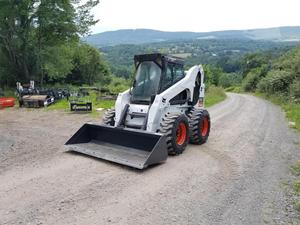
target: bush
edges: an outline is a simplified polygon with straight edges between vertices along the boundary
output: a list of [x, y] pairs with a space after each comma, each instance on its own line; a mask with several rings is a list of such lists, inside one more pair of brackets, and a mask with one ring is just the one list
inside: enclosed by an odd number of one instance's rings
[[117, 94], [126, 90], [130, 87], [130, 81], [123, 78], [112, 76], [111, 81], [111, 83], [107, 86], [111, 93], [116, 94]]
[[230, 92], [239, 93], [242, 91], [240, 90], [241, 88], [237, 86], [236, 87], [232, 86], [233, 87], [229, 87], [225, 89], [226, 92]]
[[268, 65], [263, 64], [261, 66], [251, 70], [247, 74], [245, 78], [242, 83], [242, 89], [245, 91], [255, 91], [257, 87], [257, 85], [261, 79], [261, 78], [266, 76], [267, 75], [268, 67], [269, 69]]
[[260, 78], [260, 74], [254, 70], [250, 72], [246, 75], [246, 76], [242, 83], [242, 88], [243, 90], [248, 92], [250, 91], [254, 91], [256, 89], [257, 83], [258, 83]]
[[242, 79], [242, 75], [240, 75], [236, 73], [223, 73], [219, 78], [219, 85], [223, 87], [224, 88], [230, 87], [231, 86], [235, 86], [240, 84]]
[[295, 99], [296, 102], [300, 102], [300, 78], [296, 79], [295, 79], [291, 85], [290, 84], [289, 90], [291, 97]]
[[259, 91], [264, 92], [268, 94], [274, 94], [278, 93], [283, 94], [287, 94], [289, 91], [289, 86], [293, 81], [294, 76], [292, 73], [285, 71], [277, 70], [273, 70], [269, 72], [266, 77], [261, 80], [257, 86], [259, 90]]
[[225, 91], [227, 92], [231, 92], [236, 88], [232, 86], [224, 89], [226, 90]]

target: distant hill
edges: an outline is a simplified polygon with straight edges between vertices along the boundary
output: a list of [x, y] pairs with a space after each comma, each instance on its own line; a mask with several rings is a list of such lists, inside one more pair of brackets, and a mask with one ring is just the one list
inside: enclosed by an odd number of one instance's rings
[[155, 30], [145, 29], [131, 29], [111, 31], [95, 34], [81, 39], [88, 43], [97, 47], [112, 46], [122, 44], [140, 44], [167, 41], [192, 40], [195, 39], [231, 39], [254, 40], [286, 41], [300, 41], [300, 26], [296, 26], [292, 27], [282, 27], [261, 29], [241, 30], [216, 31], [214, 32], [168, 32]]

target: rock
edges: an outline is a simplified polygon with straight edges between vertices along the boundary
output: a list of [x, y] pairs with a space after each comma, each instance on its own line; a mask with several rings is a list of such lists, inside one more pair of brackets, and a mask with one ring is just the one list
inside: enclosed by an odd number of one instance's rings
[[296, 125], [296, 123], [291, 121], [289, 121], [288, 124], [290, 127], [295, 127]]

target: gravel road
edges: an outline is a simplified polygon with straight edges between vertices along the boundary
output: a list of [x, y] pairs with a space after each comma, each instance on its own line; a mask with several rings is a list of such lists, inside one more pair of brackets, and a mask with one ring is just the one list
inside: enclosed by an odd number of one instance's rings
[[141, 172], [137, 170], [73, 153], [67, 153], [63, 144], [84, 122], [97, 121], [85, 115], [41, 110], [12, 109], [0, 111], [0, 224], [115, 224], [125, 225], [164, 224], [201, 224], [205, 225], [214, 224], [242, 225], [265, 224], [300, 224], [297, 215], [293, 210], [284, 185], [292, 179], [289, 170], [290, 165], [300, 157], [300, 152], [295, 143], [300, 140], [299, 135], [290, 130], [280, 108], [268, 102], [249, 95], [228, 94], [228, 99], [208, 109], [212, 119], [212, 128], [208, 143], [201, 146], [190, 145], [182, 155], [168, 158], [167, 162]]

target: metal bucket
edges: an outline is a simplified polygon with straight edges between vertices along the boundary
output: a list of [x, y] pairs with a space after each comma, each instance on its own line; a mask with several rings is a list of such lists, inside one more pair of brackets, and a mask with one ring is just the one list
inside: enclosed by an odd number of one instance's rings
[[140, 169], [143, 169], [150, 165], [159, 163], [165, 161], [168, 155], [165, 136], [155, 133], [151, 133], [132, 129], [118, 128], [101, 125], [91, 124], [84, 124], [66, 143], [70, 150], [78, 152], [98, 158]]

